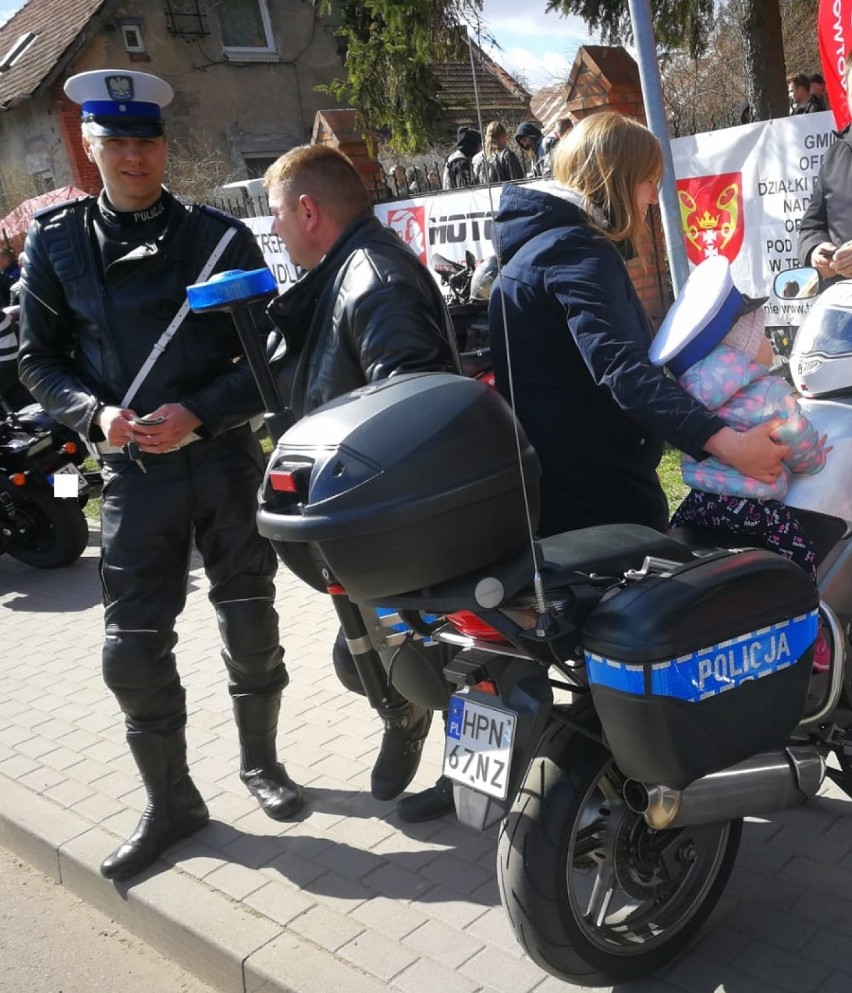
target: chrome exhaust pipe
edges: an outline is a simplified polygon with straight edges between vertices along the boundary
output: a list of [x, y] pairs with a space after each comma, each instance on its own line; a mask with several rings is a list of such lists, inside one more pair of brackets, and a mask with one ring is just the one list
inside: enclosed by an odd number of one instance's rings
[[660, 785], [650, 785], [629, 779], [624, 788], [624, 799], [630, 809], [643, 815], [645, 822], [652, 828], [658, 830], [721, 822], [793, 807], [816, 795], [825, 775], [825, 761], [814, 746], [791, 746], [779, 752], [762, 753], [727, 769], [698, 779], [681, 791]]

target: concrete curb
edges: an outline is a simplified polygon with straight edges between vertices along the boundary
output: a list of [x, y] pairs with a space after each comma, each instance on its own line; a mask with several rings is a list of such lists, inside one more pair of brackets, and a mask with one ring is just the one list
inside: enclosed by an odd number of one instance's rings
[[229, 898], [180, 870], [172, 871], [164, 861], [126, 884], [108, 884], [99, 873], [100, 861], [116, 842], [115, 837], [0, 775], [6, 809], [0, 812], [0, 843], [198, 977], [226, 993], [341, 993], [383, 993], [387, 988], [368, 975], [353, 973], [353, 966], [296, 937], [285, 928], [251, 908]]

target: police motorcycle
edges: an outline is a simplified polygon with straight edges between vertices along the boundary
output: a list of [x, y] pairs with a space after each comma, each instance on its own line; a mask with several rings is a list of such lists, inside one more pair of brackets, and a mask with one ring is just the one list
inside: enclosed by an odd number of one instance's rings
[[[846, 663], [852, 584], [838, 582], [852, 560], [846, 537], [852, 510], [826, 515], [820, 550], [826, 597], [790, 561], [764, 550], [697, 547], [641, 526], [610, 525], [534, 540], [539, 504], [537, 456], [503, 397], [480, 381], [438, 372], [395, 377], [345, 394], [294, 424], [280, 419], [259, 499], [258, 526], [287, 566], [308, 584], [331, 595], [349, 642], [360, 634], [366, 647], [354, 658], [369, 696], [370, 633], [363, 619], [378, 607], [392, 611], [413, 632], [453, 647], [453, 659], [439, 667], [414, 653], [400, 653], [390, 678], [410, 700], [449, 711], [443, 769], [452, 780], [458, 820], [479, 831], [499, 822], [497, 873], [502, 902], [518, 940], [533, 961], [554, 976], [590, 987], [633, 979], [662, 966], [683, 949], [715, 907], [734, 866], [744, 817], [780, 811], [815, 796], [828, 773], [848, 792], [852, 787], [852, 679]], [[201, 292], [192, 306], [231, 309], [239, 330], [249, 292], [234, 273], [234, 296]], [[267, 373], [248, 353], [265, 402], [274, 402]], [[825, 672], [814, 677], [812, 661], [818, 636], [827, 644]]]

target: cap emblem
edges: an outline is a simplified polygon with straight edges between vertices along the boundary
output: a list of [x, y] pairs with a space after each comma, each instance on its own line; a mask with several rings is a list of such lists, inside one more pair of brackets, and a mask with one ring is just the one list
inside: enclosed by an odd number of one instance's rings
[[106, 77], [104, 81], [109, 95], [112, 100], [118, 102], [126, 102], [132, 100], [134, 95], [134, 87], [132, 78], [128, 76], [117, 75]]

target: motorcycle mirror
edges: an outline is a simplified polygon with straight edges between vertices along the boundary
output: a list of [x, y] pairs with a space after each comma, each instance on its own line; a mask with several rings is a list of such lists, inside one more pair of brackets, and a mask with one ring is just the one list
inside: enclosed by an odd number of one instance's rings
[[817, 270], [811, 267], [801, 267], [793, 269], [785, 270], [777, 275], [774, 281], [773, 290], [777, 297], [787, 300], [796, 300], [811, 299], [819, 293], [820, 285], [820, 278]]

